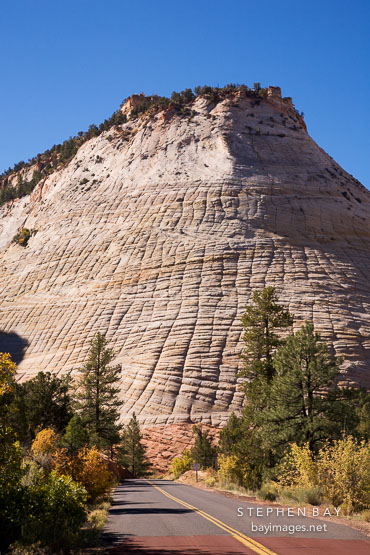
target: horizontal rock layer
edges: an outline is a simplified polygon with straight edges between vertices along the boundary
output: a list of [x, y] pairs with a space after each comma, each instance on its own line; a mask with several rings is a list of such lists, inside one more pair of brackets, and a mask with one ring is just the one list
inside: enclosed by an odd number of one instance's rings
[[[274, 97], [259, 101], [236, 95], [215, 105], [200, 97], [194, 103], [191, 118], [165, 112], [131, 121], [84, 144], [70, 164], [41, 183], [31, 195], [0, 208], [0, 330], [19, 339], [19, 376], [25, 380], [41, 370], [58, 373], [75, 372], [86, 359], [91, 339], [99, 331], [106, 334], [122, 368], [123, 420], [134, 411], [147, 426], [199, 421], [215, 426], [224, 423], [231, 411], [241, 408], [242, 396], [236, 385], [242, 347], [241, 317], [254, 289], [275, 285], [281, 302], [294, 313], [296, 328], [306, 319], [312, 320], [324, 339], [333, 343], [336, 353], [344, 355], [343, 380], [370, 386], [370, 227], [370, 193], [313, 142], [289, 101]], [[25, 249], [11, 242], [14, 235], [21, 226], [36, 230]]]

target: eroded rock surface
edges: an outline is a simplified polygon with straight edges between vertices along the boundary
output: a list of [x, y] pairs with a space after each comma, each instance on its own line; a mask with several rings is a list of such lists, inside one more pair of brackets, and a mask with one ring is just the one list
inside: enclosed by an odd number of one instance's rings
[[[146, 449], [146, 455], [150, 461], [153, 469], [169, 471], [172, 462], [175, 457], [181, 456], [184, 449], [190, 449], [194, 445], [195, 439], [192, 429], [194, 425], [187, 423], [180, 424], [168, 424], [164, 426], [158, 425], [146, 427], [143, 434], [143, 443]], [[208, 431], [208, 437], [213, 445], [217, 445], [219, 436], [220, 429], [219, 428], [202, 425], [203, 432]]]
[[[91, 339], [99, 331], [106, 334], [122, 366], [123, 418], [134, 410], [147, 426], [199, 421], [216, 426], [225, 421], [230, 411], [240, 409], [243, 398], [236, 385], [242, 347], [241, 317], [254, 289], [274, 285], [282, 302], [295, 314], [297, 326], [306, 319], [312, 319], [324, 339], [334, 343], [336, 353], [344, 355], [343, 380], [370, 386], [370, 225], [370, 193], [314, 143], [289, 100], [282, 100], [275, 89], [260, 103], [237, 94], [215, 105], [200, 97], [194, 103], [191, 117], [166, 112], [133, 120], [84, 144], [69, 165], [42, 182], [31, 195], [0, 208], [0, 331], [16, 333], [29, 342], [18, 370], [23, 380], [42, 370], [59, 373], [76, 371], [86, 359]], [[10, 241], [21, 226], [36, 230], [25, 249]]]

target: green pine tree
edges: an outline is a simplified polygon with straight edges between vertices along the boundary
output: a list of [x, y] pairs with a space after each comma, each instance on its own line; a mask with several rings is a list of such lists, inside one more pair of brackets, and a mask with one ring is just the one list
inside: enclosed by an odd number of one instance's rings
[[243, 340], [245, 345], [242, 358], [245, 362], [244, 367], [240, 373], [240, 377], [247, 378], [243, 386], [246, 399], [243, 411], [243, 417], [248, 423], [247, 427], [250, 431], [255, 427], [257, 418], [268, 402], [269, 389], [271, 381], [275, 375], [274, 358], [276, 351], [284, 342], [280, 333], [293, 325], [293, 316], [279, 304], [274, 287], [267, 287], [261, 291], [254, 291], [252, 299], [254, 303], [247, 307], [242, 319], [242, 323], [244, 330]]
[[233, 412], [228, 420], [226, 426], [222, 429], [220, 433], [218, 447], [218, 451], [224, 455], [228, 456], [233, 454], [240, 449], [238, 448], [243, 438], [243, 420], [241, 417], [237, 417]]
[[145, 476], [148, 472], [150, 464], [146, 457], [145, 448], [142, 442], [142, 436], [139, 423], [134, 412], [128, 424], [124, 428], [122, 435], [122, 446], [120, 452], [119, 460], [120, 464], [129, 470], [131, 474], [135, 477]]
[[344, 421], [344, 431], [349, 433], [355, 435], [361, 439], [370, 440], [370, 395], [366, 389], [362, 388], [357, 390], [353, 391], [351, 396], [354, 400], [356, 408], [355, 408], [357, 418], [353, 430], [349, 423], [350, 419], [345, 417]]
[[242, 324], [245, 331], [243, 337], [245, 345], [244, 351], [242, 357], [246, 363], [240, 375], [251, 381], [260, 377], [270, 382], [275, 372], [274, 371], [273, 357], [276, 350], [284, 341], [276, 332], [292, 326], [293, 316], [279, 304], [274, 287], [267, 287], [261, 291], [254, 291], [253, 296], [253, 305], [247, 306], [246, 311], [242, 318]]
[[44, 428], [52, 428], [58, 432], [63, 432], [69, 421], [72, 415], [71, 400], [69, 393], [70, 378], [67, 376], [60, 378], [48, 372], [39, 372], [35, 377], [26, 382], [16, 384], [10, 396], [6, 417], [6, 421], [17, 433], [20, 440], [24, 442], [28, 442], [33, 439], [38, 431]]
[[274, 475], [278, 464], [292, 441], [301, 444], [308, 442], [312, 451], [317, 450], [324, 440], [337, 438], [345, 433], [367, 438], [369, 431], [367, 415], [370, 413], [368, 395], [365, 391], [337, 387], [336, 382], [342, 360], [329, 354], [328, 346], [321, 342], [311, 323], [307, 323], [294, 335], [283, 338], [281, 333], [292, 324], [292, 316], [279, 305], [274, 288], [269, 287], [253, 294], [253, 305], [248, 308], [243, 318], [245, 349], [244, 354], [245, 366], [240, 375], [247, 379], [243, 385], [246, 397], [242, 413], [239, 418], [232, 415], [226, 428], [221, 432], [219, 450], [226, 455], [232, 454], [237, 456], [245, 468], [249, 469], [244, 485], [253, 488], [259, 487], [263, 480]]
[[118, 396], [120, 389], [119, 384], [121, 373], [121, 366], [108, 366], [115, 357], [115, 352], [107, 347], [107, 341], [104, 335], [97, 333], [91, 343], [91, 347], [87, 361], [80, 371], [80, 378], [77, 384], [78, 390], [75, 400], [76, 411], [80, 416], [88, 432], [90, 445], [95, 445], [100, 449], [111, 448], [120, 441], [119, 409], [122, 404]]
[[87, 430], [81, 418], [77, 413], [71, 419], [67, 425], [65, 433], [63, 437], [63, 445], [65, 445], [71, 453], [76, 453], [80, 449], [88, 445], [89, 443], [89, 435]]
[[242, 318], [242, 323], [244, 330], [243, 340], [245, 345], [242, 357], [244, 361], [244, 367], [240, 373], [240, 377], [246, 378], [243, 387], [245, 394], [245, 401], [240, 423], [240, 432], [242, 436], [234, 448], [234, 454], [247, 461], [250, 470], [246, 485], [250, 487], [259, 487], [263, 479], [275, 464], [276, 460], [271, 450], [262, 448], [261, 431], [259, 424], [260, 415], [267, 405], [271, 383], [275, 374], [274, 357], [277, 350], [284, 342], [281, 334], [293, 325], [293, 316], [279, 304], [275, 288], [270, 286], [262, 290], [253, 292], [251, 305], [246, 307], [246, 311]]
[[195, 462], [200, 464], [203, 469], [215, 466], [216, 460], [216, 448], [213, 446], [209, 437], [209, 430], [204, 430], [204, 432], [200, 426], [193, 426], [193, 432], [195, 436], [195, 443], [191, 449], [190, 454], [192, 458]]
[[292, 442], [301, 444], [308, 442], [311, 451], [316, 451], [325, 439], [332, 439], [339, 438], [343, 430], [341, 415], [345, 409], [345, 402], [342, 395], [341, 389], [337, 387], [335, 380], [339, 373], [342, 359], [331, 355], [326, 344], [321, 342], [319, 334], [315, 333], [313, 324], [307, 321], [294, 336], [289, 337], [285, 345], [278, 350], [274, 359], [274, 365], [276, 372], [270, 387], [268, 404], [261, 413], [258, 422], [260, 426], [264, 445], [279, 455], [283, 454], [288, 444]]

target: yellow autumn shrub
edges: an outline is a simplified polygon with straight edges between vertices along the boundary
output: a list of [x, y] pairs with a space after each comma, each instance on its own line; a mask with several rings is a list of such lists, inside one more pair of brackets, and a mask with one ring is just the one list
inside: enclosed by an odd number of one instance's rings
[[313, 458], [313, 455], [309, 448], [308, 442], [301, 447], [294, 443], [291, 445], [289, 453], [285, 457], [282, 468], [282, 475], [280, 481], [283, 486], [292, 486], [302, 488], [309, 488], [316, 484], [316, 464]]
[[171, 471], [174, 475], [176, 479], [185, 472], [191, 469], [192, 464], [194, 462], [190, 454], [190, 450], [184, 449], [181, 456], [174, 458], [171, 464]]
[[69, 452], [67, 448], [58, 448], [53, 454], [53, 468], [58, 475], [71, 476], [77, 482], [77, 477], [82, 464], [81, 459], [77, 456], [72, 456]]
[[279, 482], [284, 486], [300, 488], [319, 488], [325, 498], [336, 506], [343, 506], [343, 514], [349, 514], [355, 510], [363, 510], [370, 507], [370, 442], [363, 441], [359, 442], [351, 436], [338, 440], [331, 443], [327, 442], [320, 450], [315, 459], [306, 444], [301, 447], [293, 444], [282, 466], [282, 471]]
[[31, 447], [31, 451], [35, 457], [46, 455], [50, 455], [54, 453], [57, 449], [57, 443], [59, 438], [53, 429], [49, 428], [45, 428], [38, 433], [32, 443]]
[[88, 501], [93, 502], [98, 498], [107, 494], [112, 486], [113, 481], [113, 477], [108, 468], [108, 465], [95, 447], [90, 449], [86, 448], [81, 449], [75, 458], [74, 469], [75, 476], [72, 477], [84, 486], [88, 494]]
[[16, 367], [15, 363], [11, 359], [11, 355], [8, 353], [0, 353], [0, 396], [11, 391], [14, 380], [14, 376], [16, 371]]
[[56, 449], [53, 453], [52, 464], [54, 471], [61, 476], [71, 476], [74, 481], [83, 485], [87, 492], [89, 502], [93, 502], [98, 498], [105, 495], [109, 492], [113, 482], [113, 475], [109, 470], [107, 464], [95, 446], [91, 449], [87, 448], [80, 449], [76, 454], [70, 454], [67, 449], [63, 448]]
[[230, 483], [239, 485], [243, 484], [245, 480], [248, 473], [249, 468], [247, 462], [242, 460], [235, 455], [225, 455], [221, 454], [218, 458], [218, 464], [217, 479], [220, 484], [230, 484]]
[[370, 446], [369, 442], [363, 441], [359, 442], [351, 436], [335, 441], [331, 444], [326, 444], [320, 451], [318, 455], [316, 464], [317, 472], [317, 480], [325, 495], [333, 504], [337, 506], [342, 504], [347, 507], [347, 511], [365, 509], [370, 507]]

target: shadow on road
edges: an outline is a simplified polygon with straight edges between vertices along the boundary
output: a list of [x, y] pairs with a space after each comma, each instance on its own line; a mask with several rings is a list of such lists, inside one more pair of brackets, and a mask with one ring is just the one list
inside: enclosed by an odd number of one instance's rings
[[195, 535], [197, 528], [191, 518], [189, 521], [188, 535], [176, 535], [176, 523], [182, 524], [194, 511], [186, 507], [182, 507], [162, 495], [158, 496], [158, 492], [152, 485], [177, 487], [172, 481], [160, 480], [151, 480], [151, 483], [132, 479], [128, 479], [116, 489], [113, 502], [109, 512], [108, 520], [102, 539], [105, 553], [115, 555], [205, 555], [232, 555], [245, 554], [245, 547], [228, 534], [220, 535]]
[[129, 503], [124, 502], [120, 500], [113, 500], [113, 502], [111, 504], [112, 507], [117, 505], [121, 506], [125, 504], [134, 505], [149, 505], [154, 503], [148, 502], [134, 502], [130, 501]]
[[132, 515], [146, 515], [150, 516], [162, 514], [160, 515], [175, 515], [189, 513], [194, 512], [190, 509], [180, 509], [158, 508], [146, 508], [148, 509], [142, 508], [143, 509], [137, 508], [131, 508], [131, 503], [129, 507], [125, 508], [125, 507], [114, 509], [110, 509], [109, 514], [113, 516], [116, 515], [125, 515], [123, 514]]

